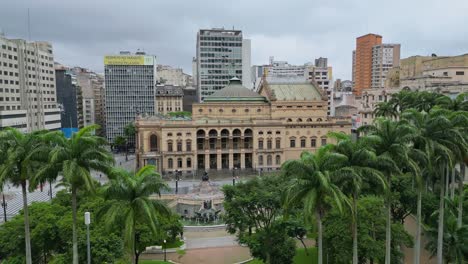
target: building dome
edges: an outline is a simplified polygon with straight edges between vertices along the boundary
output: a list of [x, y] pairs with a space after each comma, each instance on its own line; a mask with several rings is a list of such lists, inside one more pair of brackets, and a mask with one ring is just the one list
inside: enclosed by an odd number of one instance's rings
[[265, 97], [241, 85], [241, 80], [237, 78], [232, 78], [229, 82], [229, 84], [222, 89], [215, 92], [209, 96], [204, 99], [205, 102], [226, 101], [245, 101], [262, 102], [266, 102], [267, 100]]

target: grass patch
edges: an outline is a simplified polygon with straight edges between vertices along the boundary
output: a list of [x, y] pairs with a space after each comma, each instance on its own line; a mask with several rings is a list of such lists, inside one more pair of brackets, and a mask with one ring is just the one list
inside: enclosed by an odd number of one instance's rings
[[[318, 260], [317, 248], [313, 247], [312, 248], [308, 248], [309, 255], [306, 255], [305, 249], [303, 248], [297, 248], [296, 251], [293, 261], [294, 264], [315, 264], [319, 261]], [[263, 261], [257, 259], [251, 260], [253, 261], [248, 262], [248, 264], [264, 264]]]

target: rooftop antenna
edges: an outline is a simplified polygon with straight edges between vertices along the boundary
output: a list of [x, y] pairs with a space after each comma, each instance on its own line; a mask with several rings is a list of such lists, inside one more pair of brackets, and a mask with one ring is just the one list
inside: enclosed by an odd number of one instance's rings
[[28, 13], [28, 18], [27, 16], [28, 20], [28, 40], [31, 41], [31, 37], [30, 26], [30, 10], [29, 8], [27, 9]]

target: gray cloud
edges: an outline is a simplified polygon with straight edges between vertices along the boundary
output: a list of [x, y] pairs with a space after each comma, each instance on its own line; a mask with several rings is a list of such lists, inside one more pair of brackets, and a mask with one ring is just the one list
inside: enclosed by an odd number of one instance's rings
[[242, 29], [245, 36], [252, 39], [252, 64], [263, 64], [268, 62], [268, 57], [272, 55], [281, 60], [287, 60], [291, 63], [300, 64], [321, 56], [329, 58], [329, 62], [334, 68], [334, 78], [351, 78], [351, 52], [354, 48], [356, 37], [370, 32], [381, 34], [385, 43], [402, 43], [402, 57], [420, 54], [452, 55], [466, 53], [468, 49], [468, 28], [466, 24], [467, 0], [438, 1], [434, 0], [397, 0], [389, 2], [370, 0], [316, 0], [264, 1], [242, 0], [238, 1], [144, 0], [134, 1], [112, 0], [93, 0], [70, 1], [46, 0], [37, 1], [3, 0], [0, 6], [0, 26], [8, 37], [28, 38], [27, 23], [27, 8], [30, 8], [32, 40], [49, 40], [54, 46], [56, 60], [64, 64], [82, 66], [101, 72], [103, 68], [102, 56], [124, 50], [134, 51], [140, 49], [157, 56], [160, 63], [181, 67], [191, 73], [191, 60], [195, 53], [197, 30], [201, 28], [221, 27]]

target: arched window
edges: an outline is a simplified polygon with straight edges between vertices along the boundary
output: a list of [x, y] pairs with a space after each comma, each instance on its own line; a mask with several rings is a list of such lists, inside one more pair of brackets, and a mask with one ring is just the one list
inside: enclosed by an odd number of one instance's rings
[[302, 122], [302, 120], [303, 119], [299, 118], [298, 117], [297, 122]]
[[182, 133], [179, 132], [178, 134], [177, 132], [177, 136], [182, 136]]
[[312, 120], [313, 119], [309, 118], [308, 117], [307, 122], [312, 122]]
[[178, 141], [177, 144], [177, 151], [180, 152], [182, 151], [182, 141]]
[[273, 140], [269, 139], [267, 141], [267, 149], [272, 149], [272, 141]]
[[323, 119], [319, 118], [318, 117], [317, 122], [321, 122], [322, 120]]
[[173, 168], [173, 160], [174, 159], [170, 158], [168, 160], [168, 168], [171, 169]]
[[287, 122], [292, 122], [292, 120], [293, 119], [289, 118], [288, 117]]
[[178, 168], [182, 168], [183, 165], [182, 158], [178, 158], [177, 161], [177, 166]]
[[267, 155], [267, 166], [271, 166], [272, 164], [272, 156], [271, 155]]
[[263, 135], [265, 133], [263, 131], [259, 131], [258, 133], [259, 135]]
[[260, 155], [258, 157], [258, 162], [259, 166], [263, 166], [263, 157], [264, 156]]
[[157, 151], [158, 149], [158, 147], [157, 136], [153, 134], [153, 135], [150, 136], [150, 151]]
[[172, 133], [168, 133], [167, 135], [168, 137], [172, 137]]
[[282, 148], [281, 147], [281, 140], [282, 139], [278, 138], [276, 140], [276, 147], [275, 145], [276, 149]]
[[168, 141], [168, 150], [169, 152], [173, 151], [173, 142], [172, 141]]
[[192, 166], [191, 162], [191, 158], [187, 158], [186, 162], [186, 166], [187, 168], [191, 168]]
[[327, 144], [327, 138], [326, 137], [322, 137], [321, 140], [321, 145], [323, 146]]
[[276, 161], [275, 159], [276, 165], [281, 165], [281, 159], [280, 155], [276, 155], [276, 159], [275, 157]]

